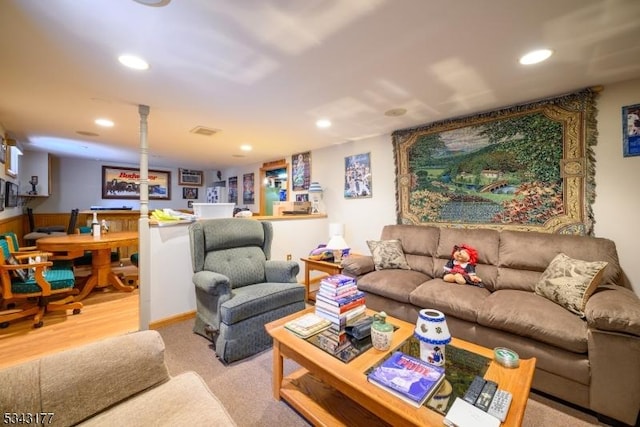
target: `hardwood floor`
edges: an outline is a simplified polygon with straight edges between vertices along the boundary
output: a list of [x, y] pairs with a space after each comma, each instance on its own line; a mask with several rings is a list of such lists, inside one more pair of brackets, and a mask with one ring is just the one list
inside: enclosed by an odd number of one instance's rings
[[0, 368], [36, 358], [51, 353], [78, 346], [104, 338], [124, 334], [138, 330], [139, 307], [138, 309], [139, 298], [138, 289], [130, 293], [116, 291], [110, 287], [92, 292], [83, 302], [84, 307], [79, 315], [72, 315], [70, 310], [66, 313], [60, 312], [47, 313], [44, 318], [44, 326], [35, 330], [30, 319], [12, 322], [9, 327], [0, 330]]

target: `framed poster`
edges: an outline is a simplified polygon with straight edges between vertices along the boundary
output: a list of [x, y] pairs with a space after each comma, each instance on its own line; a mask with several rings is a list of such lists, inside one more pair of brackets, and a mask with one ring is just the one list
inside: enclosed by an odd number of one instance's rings
[[[109, 166], [102, 166], [102, 199], [139, 199], [140, 173], [139, 169]], [[171, 171], [148, 170], [148, 183], [149, 199], [164, 200], [171, 200]]]
[[0, 178], [0, 211], [2, 211], [4, 210], [5, 202], [5, 189], [6, 187], [5, 180]]
[[178, 174], [178, 184], [180, 185], [199, 186], [203, 186], [203, 171], [184, 169], [179, 167]]
[[254, 173], [249, 173], [247, 174], [243, 174], [243, 204], [255, 204], [254, 181]]
[[308, 190], [311, 178], [310, 164], [311, 158], [311, 151], [292, 155], [292, 164], [293, 168], [292, 179], [292, 191], [297, 191]]
[[0, 145], [0, 163], [4, 164], [6, 160], [6, 156], [7, 150], [6, 140], [4, 136], [0, 135], [0, 140], [1, 138]]
[[239, 177], [236, 176], [228, 178], [228, 202], [237, 204], [238, 200], [238, 178]]
[[6, 182], [5, 205], [7, 207], [18, 207], [18, 185], [12, 182], [8, 181]]
[[192, 187], [184, 187], [182, 190], [183, 193], [182, 196], [183, 199], [197, 199], [198, 197], [198, 188]]
[[344, 197], [348, 199], [367, 198], [372, 197], [372, 179], [371, 170], [370, 153], [365, 153], [346, 157], [345, 160]]
[[622, 119], [623, 127], [622, 131], [623, 135], [623, 153], [624, 157], [636, 156], [640, 155], [640, 104], [633, 105], [622, 107]]

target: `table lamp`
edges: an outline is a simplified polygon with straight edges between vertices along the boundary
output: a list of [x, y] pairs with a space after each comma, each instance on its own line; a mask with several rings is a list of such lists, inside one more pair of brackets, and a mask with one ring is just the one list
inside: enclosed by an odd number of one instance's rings
[[332, 236], [326, 246], [326, 249], [333, 250], [334, 262], [338, 263], [341, 262], [343, 256], [343, 252], [345, 249], [349, 249], [349, 245], [346, 242], [343, 237], [339, 235], [334, 235], [336, 236]]
[[434, 365], [443, 366], [445, 362], [445, 355], [444, 346], [451, 341], [451, 337], [445, 317], [443, 313], [437, 310], [431, 309], [424, 309], [419, 311], [419, 316], [416, 325], [414, 336], [420, 340], [420, 358], [425, 361]]

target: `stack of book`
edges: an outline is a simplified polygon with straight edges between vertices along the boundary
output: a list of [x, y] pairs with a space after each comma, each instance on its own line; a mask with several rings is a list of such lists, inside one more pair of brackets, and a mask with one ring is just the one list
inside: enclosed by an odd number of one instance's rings
[[331, 326], [319, 334], [319, 342], [324, 349], [335, 353], [349, 344], [345, 328], [366, 317], [365, 294], [357, 289], [355, 278], [340, 274], [331, 276], [322, 279], [316, 296], [315, 313], [319, 316], [330, 321]]

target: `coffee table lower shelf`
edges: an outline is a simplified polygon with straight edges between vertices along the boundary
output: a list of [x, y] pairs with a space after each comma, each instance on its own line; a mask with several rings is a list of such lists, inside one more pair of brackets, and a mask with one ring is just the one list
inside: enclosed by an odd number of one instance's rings
[[306, 369], [302, 368], [284, 378], [280, 391], [280, 396], [307, 420], [314, 425], [378, 427], [386, 427], [391, 425], [382, 420], [372, 413], [352, 401], [348, 397], [316, 378]]

